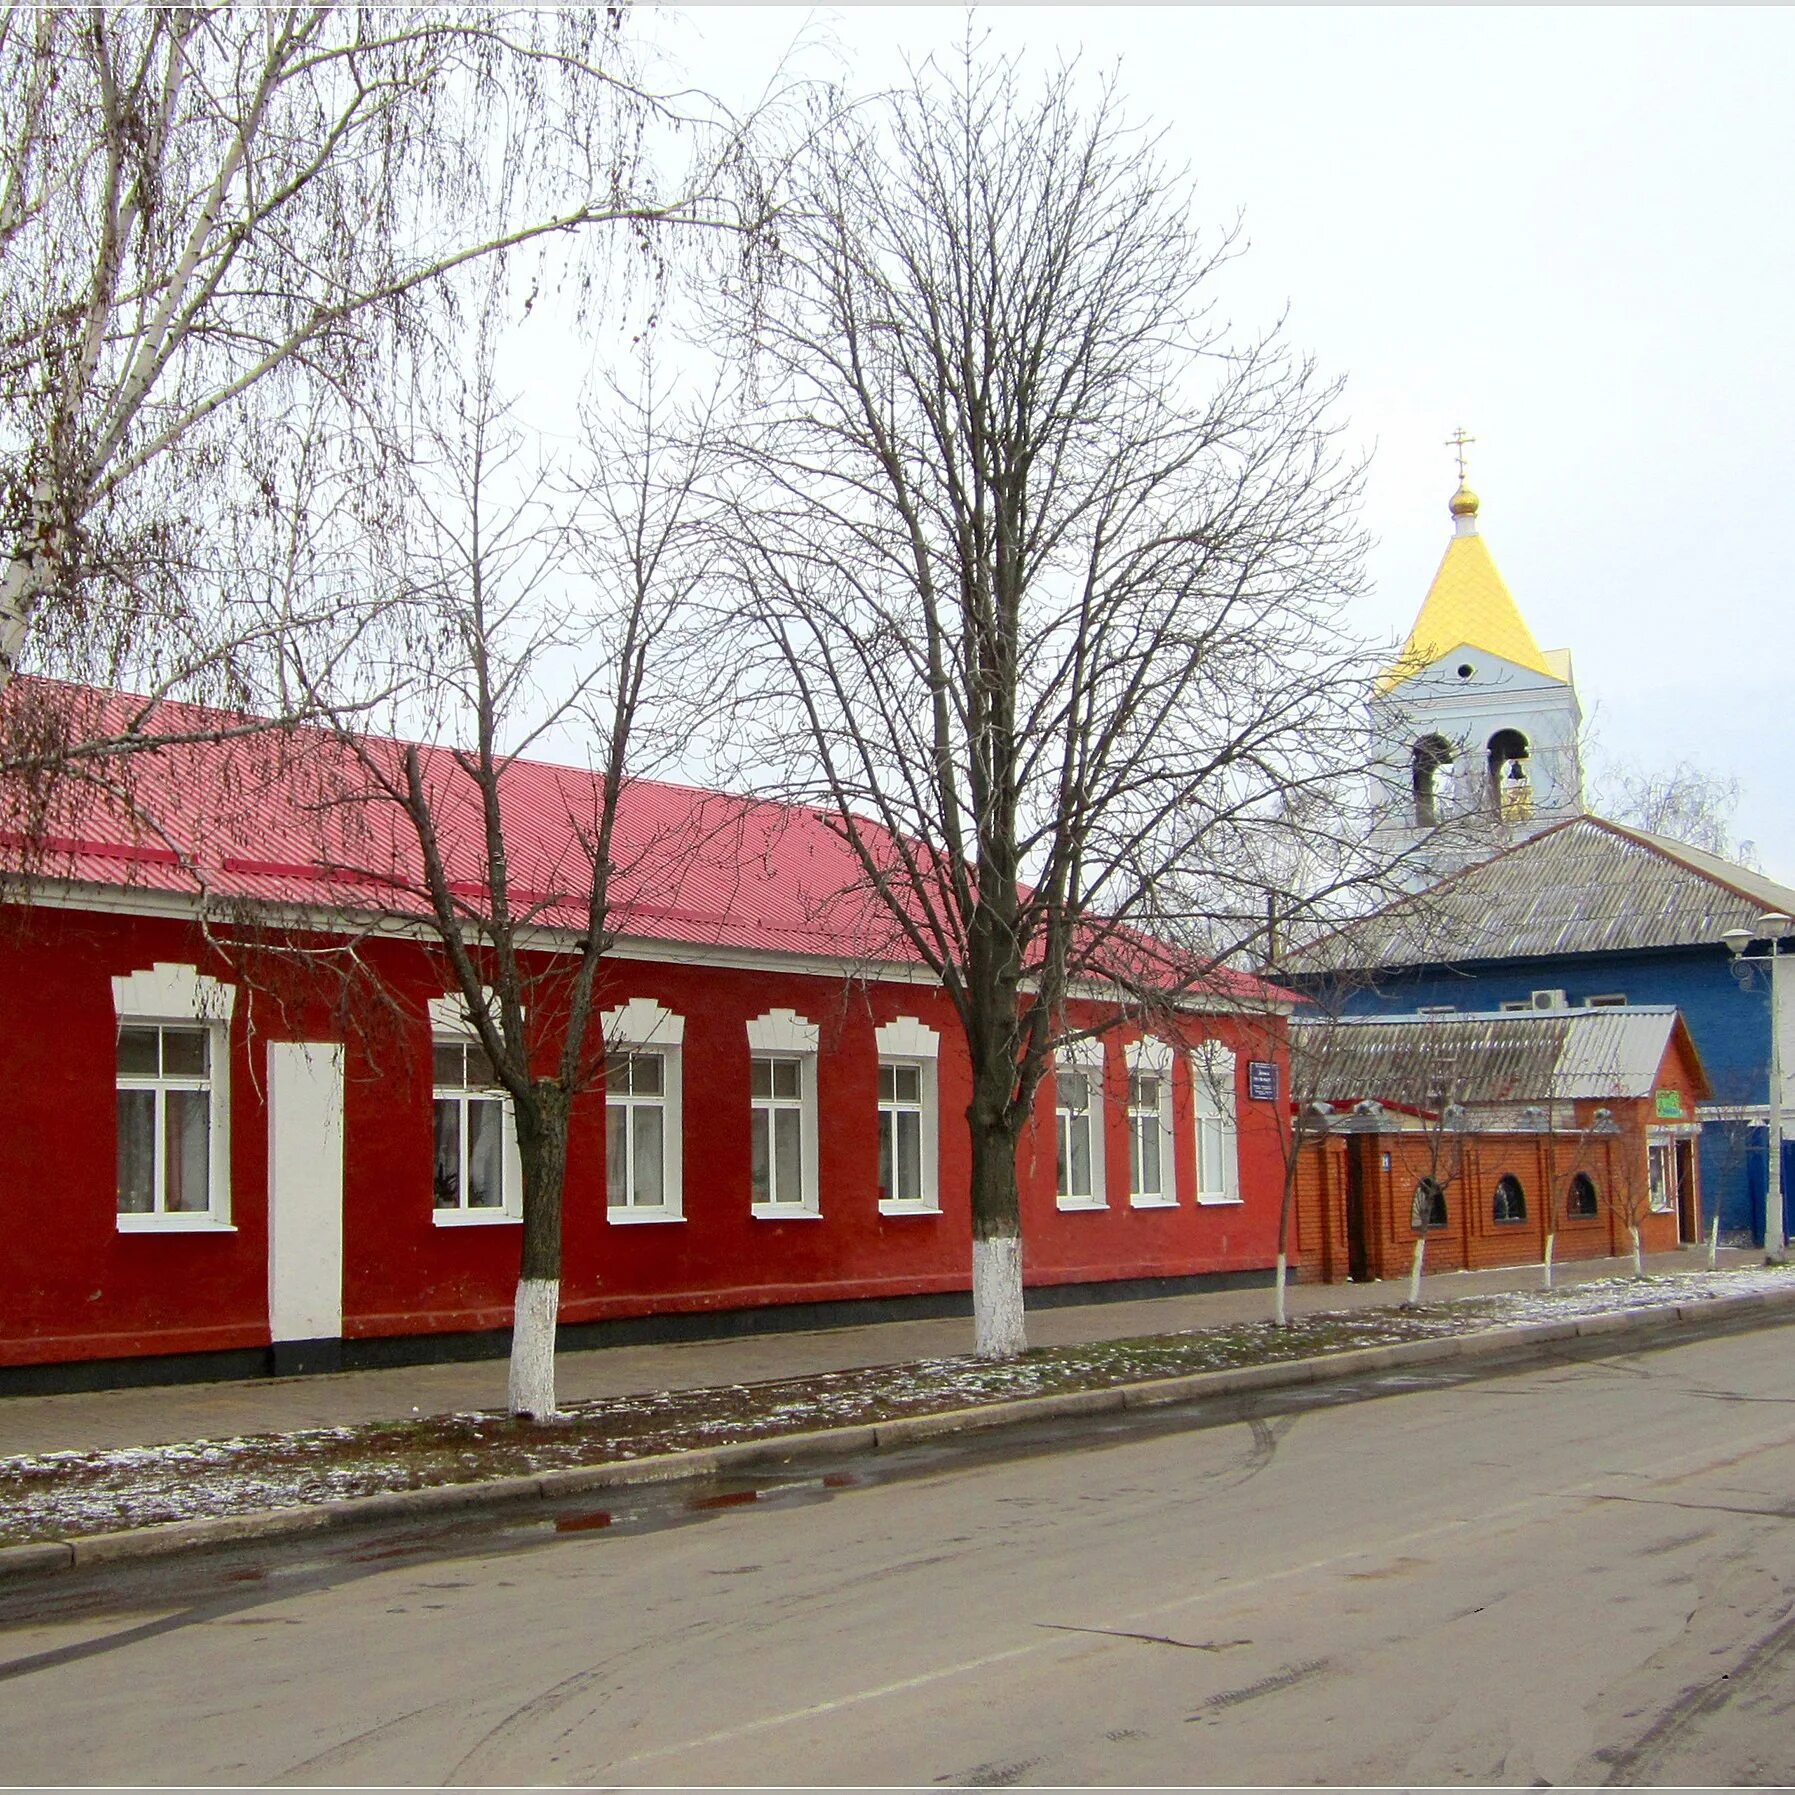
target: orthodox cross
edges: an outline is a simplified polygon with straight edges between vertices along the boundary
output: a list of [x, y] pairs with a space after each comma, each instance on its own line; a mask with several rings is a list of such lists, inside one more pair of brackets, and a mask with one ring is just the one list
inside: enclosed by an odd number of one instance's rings
[[1466, 483], [1467, 467], [1466, 447], [1477, 440], [1466, 433], [1461, 425], [1457, 429], [1454, 436], [1448, 440], [1445, 446], [1456, 448], [1459, 478], [1461, 486]]

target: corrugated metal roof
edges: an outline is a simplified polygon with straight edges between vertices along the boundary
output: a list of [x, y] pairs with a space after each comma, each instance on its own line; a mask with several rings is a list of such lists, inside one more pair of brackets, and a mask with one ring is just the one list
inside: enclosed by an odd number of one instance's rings
[[[0, 867], [80, 884], [356, 914], [420, 917], [431, 911], [417, 834], [394, 804], [367, 800], [378, 778], [401, 780], [406, 743], [360, 737], [363, 758], [328, 731], [310, 728], [183, 743], [131, 758], [137, 813], [91, 789], [66, 788], [67, 813], [51, 821], [47, 843], [0, 831]], [[921, 958], [876, 893], [834, 819], [825, 811], [657, 781], [632, 780], [620, 799], [613, 843], [612, 924], [626, 940], [785, 952], [865, 963], [916, 965]], [[550, 931], [581, 931], [589, 876], [583, 842], [594, 835], [603, 784], [591, 771], [517, 759], [502, 774], [501, 802], [513, 914]], [[420, 774], [433, 803], [448, 880], [476, 911], [486, 905], [484, 829], [475, 789], [448, 749], [422, 747]], [[1136, 930], [1107, 932], [1104, 963], [1122, 976], [1150, 978], [1176, 956]], [[60, 688], [81, 706], [89, 739], [116, 732], [142, 701], [80, 688]], [[200, 735], [238, 720], [198, 707], [164, 703], [155, 718], [158, 733]], [[1257, 996], [1273, 989], [1252, 977], [1219, 969], [1198, 983], [1207, 992]]]
[[[1674, 1006], [1640, 1006], [1576, 1011], [1292, 1020], [1292, 1082], [1300, 1101], [1346, 1102], [1369, 1097], [1391, 1104], [1435, 1113], [1448, 1102], [1473, 1105], [1646, 1097], [1652, 1093], [1672, 1039], [1682, 1025]], [[1704, 1096], [1707, 1082], [1684, 1031], [1684, 1045]]]
[[1346, 966], [1382, 967], [1549, 956], [1717, 943], [1725, 929], [1751, 925], [1766, 908], [1795, 914], [1795, 890], [1675, 840], [1592, 816], [1579, 816], [1549, 828], [1341, 931], [1302, 956], [1301, 970]]

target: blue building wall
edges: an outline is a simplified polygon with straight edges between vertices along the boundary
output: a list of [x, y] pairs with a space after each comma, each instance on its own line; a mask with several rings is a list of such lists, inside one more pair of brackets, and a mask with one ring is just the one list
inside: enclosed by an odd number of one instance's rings
[[[1374, 989], [1354, 994], [1346, 1006], [1351, 1013], [1404, 1014], [1427, 1005], [1450, 1005], [1461, 1011], [1496, 1011], [1504, 1001], [1524, 1001], [1537, 989], [1563, 989], [1573, 1008], [1595, 995], [1624, 995], [1629, 1004], [1675, 1005], [1682, 1013], [1714, 1089], [1715, 1103], [1764, 1105], [1768, 1098], [1770, 1008], [1767, 981], [1760, 969], [1747, 990], [1739, 988], [1726, 948], [1717, 945], [1534, 958], [1385, 971]], [[1709, 1216], [1718, 1209], [1723, 1236], [1763, 1241], [1766, 1130], [1752, 1130], [1749, 1145], [1736, 1125], [1708, 1124], [1701, 1140], [1702, 1182]], [[1793, 1143], [1785, 1143], [1785, 1210], [1795, 1197]]]
[[[1764, 1237], [1764, 1220], [1767, 1191], [1767, 1131], [1753, 1131], [1752, 1143], [1746, 1151], [1745, 1167], [1749, 1230], [1755, 1243], [1761, 1244]], [[1795, 1209], [1795, 1140], [1784, 1139], [1782, 1165], [1785, 1221], [1785, 1239], [1795, 1239], [1795, 1231], [1790, 1224], [1791, 1211]], [[1708, 1176], [1708, 1136], [1718, 1134], [1718, 1129], [1704, 1129], [1702, 1174], [1705, 1187]], [[1735, 1145], [1726, 1155], [1729, 1172], [1739, 1156]], [[1723, 1213], [1722, 1232], [1727, 1232], [1728, 1224]]]

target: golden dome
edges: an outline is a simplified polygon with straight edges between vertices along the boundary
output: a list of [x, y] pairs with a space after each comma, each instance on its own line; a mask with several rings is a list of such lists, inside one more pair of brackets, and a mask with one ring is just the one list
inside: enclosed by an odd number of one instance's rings
[[1537, 642], [1508, 589], [1481, 534], [1461, 520], [1474, 518], [1479, 499], [1462, 483], [1451, 504], [1458, 522], [1400, 657], [1382, 676], [1378, 688], [1386, 693], [1460, 649], [1477, 649], [1553, 681], [1569, 684], [1568, 666], [1555, 668]]

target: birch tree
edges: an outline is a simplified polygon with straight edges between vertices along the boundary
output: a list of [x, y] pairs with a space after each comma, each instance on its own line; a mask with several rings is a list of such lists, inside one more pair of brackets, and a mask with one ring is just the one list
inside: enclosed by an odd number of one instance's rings
[[1017, 1150], [1058, 1045], [1094, 1026], [1073, 1000], [1096, 993], [1129, 1007], [1199, 988], [1265, 930], [1259, 907], [1216, 897], [1247, 837], [1361, 725], [1364, 663], [1341, 614], [1359, 579], [1355, 473], [1336, 457], [1328, 419], [1335, 390], [1274, 333], [1235, 340], [1213, 310], [1236, 238], [1195, 227], [1192, 190], [1104, 87], [1082, 106], [1073, 72], [1038, 83], [970, 51], [949, 74], [929, 66], [900, 91], [833, 123], [798, 162], [795, 201], [767, 287], [728, 320], [743, 357], [746, 401], [719, 560], [744, 671], [737, 735], [759, 775], [831, 812], [888, 920], [891, 942], [942, 980], [969, 1052], [976, 1351], [1000, 1359], [1025, 1346]]
[[[633, 75], [622, 9], [229, 5], [6, 7], [0, 21], [0, 409], [0, 694], [46, 627], [61, 626], [59, 671], [111, 674], [178, 634], [186, 645], [163, 666], [233, 642], [231, 517], [283, 501], [282, 427], [296, 410], [328, 410], [341, 451], [369, 453], [385, 436], [359, 427], [395, 412], [470, 268], [537, 250], [536, 280], [589, 308], [605, 291], [583, 246], [623, 231], [650, 257], [664, 228], [744, 232], [763, 216], [740, 135], [648, 91]], [[673, 176], [652, 166], [646, 152], [682, 131], [693, 162]], [[359, 489], [377, 494], [382, 468], [362, 467]]]

